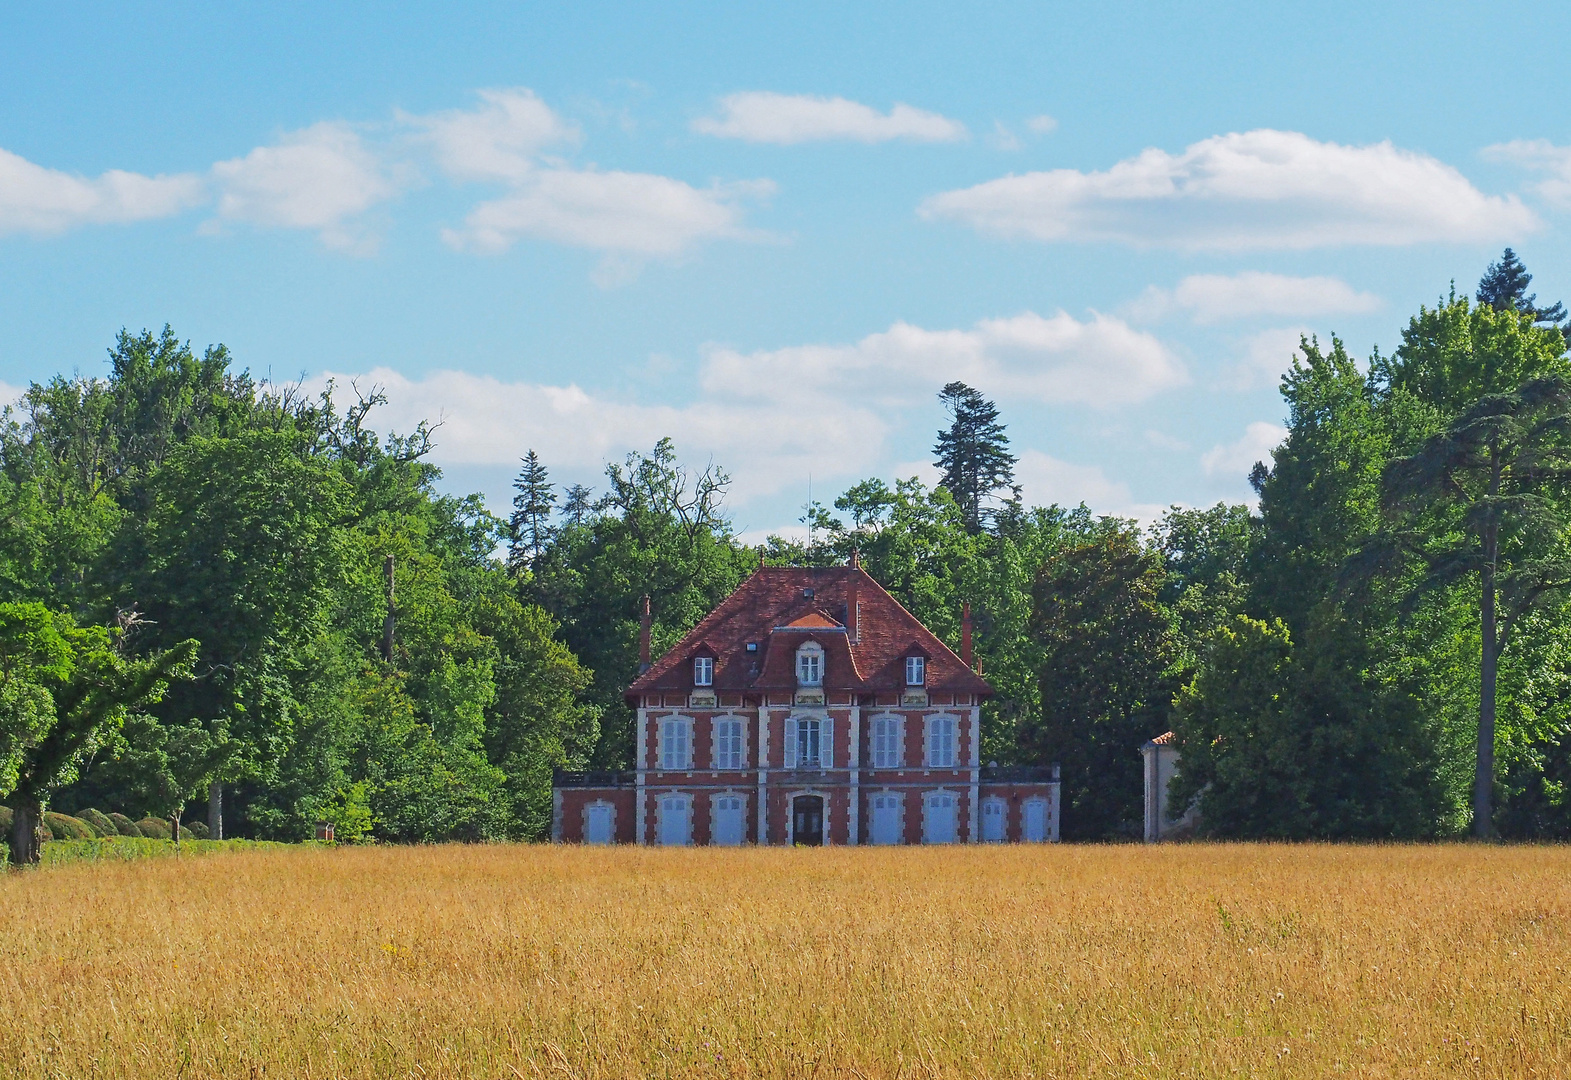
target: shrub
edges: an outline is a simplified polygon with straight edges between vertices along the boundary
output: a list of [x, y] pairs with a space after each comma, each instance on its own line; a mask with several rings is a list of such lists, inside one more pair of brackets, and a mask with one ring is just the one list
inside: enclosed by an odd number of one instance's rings
[[118, 832], [120, 836], [137, 838], [141, 838], [143, 834], [132, 820], [120, 813], [110, 813], [108, 816]]
[[172, 840], [172, 831], [168, 821], [152, 817], [147, 817], [135, 823], [142, 836], [151, 839]]
[[0, 840], [9, 841], [14, 819], [12, 810], [8, 807], [0, 806]]
[[85, 822], [71, 816], [47, 810], [43, 816], [45, 826], [53, 840], [91, 840], [97, 838], [94, 830]]
[[98, 810], [92, 808], [88, 808], [80, 811], [76, 816], [87, 823], [103, 838], [113, 838], [119, 835], [119, 830], [109, 816]]
[[200, 821], [193, 820], [192, 822], [182, 824], [182, 831], [187, 832], [196, 839], [201, 840], [206, 840], [210, 838], [210, 834], [207, 825]]

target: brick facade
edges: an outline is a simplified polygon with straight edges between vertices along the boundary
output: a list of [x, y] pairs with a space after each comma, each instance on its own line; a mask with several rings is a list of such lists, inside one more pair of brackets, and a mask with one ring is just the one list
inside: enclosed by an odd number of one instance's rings
[[635, 769], [620, 773], [557, 774], [554, 790], [553, 839], [564, 842], [664, 844], [838, 844], [1057, 840], [1059, 785], [1049, 769], [982, 767], [977, 736], [982, 702], [992, 688], [854, 563], [847, 568], [759, 568], [727, 600], [627, 689], [628, 702], [637, 709], [638, 737]]

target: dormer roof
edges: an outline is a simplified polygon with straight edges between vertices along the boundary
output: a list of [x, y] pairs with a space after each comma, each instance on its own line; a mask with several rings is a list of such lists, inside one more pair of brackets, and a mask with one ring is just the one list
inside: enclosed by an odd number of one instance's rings
[[[715, 654], [714, 689], [721, 691], [793, 690], [796, 685], [795, 653], [808, 640], [824, 648], [823, 688], [859, 692], [904, 689], [904, 659], [912, 654], [926, 657], [926, 688], [930, 691], [991, 695], [991, 687], [859, 566], [811, 568], [760, 567], [677, 644], [629, 686], [626, 695], [634, 705], [643, 693], [664, 691], [681, 692], [692, 689], [691, 658], [703, 644]], [[845, 615], [848, 593], [855, 591], [859, 610], [855, 640], [848, 631]]]

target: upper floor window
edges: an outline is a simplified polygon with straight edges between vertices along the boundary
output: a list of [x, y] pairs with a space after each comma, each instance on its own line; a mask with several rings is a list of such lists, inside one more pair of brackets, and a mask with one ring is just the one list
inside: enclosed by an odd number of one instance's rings
[[715, 720], [714, 739], [713, 768], [717, 770], [739, 770], [745, 767], [744, 757], [745, 753], [743, 720], [739, 718], [729, 718], [723, 717]]
[[691, 741], [690, 720], [685, 717], [667, 717], [661, 723], [660, 756], [660, 767], [665, 770], [684, 770], [691, 767]]
[[814, 642], [809, 642], [800, 647], [797, 653], [797, 677], [799, 685], [807, 687], [821, 686], [823, 680], [824, 658], [822, 646]]
[[925, 658], [921, 656], [907, 656], [905, 660], [905, 684], [910, 687], [917, 687], [925, 685]]
[[798, 719], [797, 724], [797, 760], [799, 768], [813, 768], [819, 766], [821, 759], [821, 722], [815, 719]]
[[872, 732], [872, 763], [874, 768], [899, 768], [902, 763], [902, 723], [900, 717], [888, 716], [874, 718]]
[[929, 720], [928, 735], [928, 763], [930, 767], [939, 768], [954, 767], [956, 760], [956, 741], [955, 720], [950, 717], [934, 717]]
[[693, 659], [693, 667], [694, 685], [700, 687], [713, 686], [714, 658], [706, 656], [700, 656]]

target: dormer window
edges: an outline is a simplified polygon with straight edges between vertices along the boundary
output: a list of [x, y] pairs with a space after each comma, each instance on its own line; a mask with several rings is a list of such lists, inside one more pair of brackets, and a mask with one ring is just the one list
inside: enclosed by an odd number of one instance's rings
[[920, 687], [925, 685], [925, 657], [919, 656], [909, 656], [905, 658], [905, 684], [909, 687]]
[[713, 685], [714, 665], [714, 657], [700, 656], [693, 659], [693, 673], [694, 685], [698, 687], [708, 687]]
[[817, 687], [822, 685], [824, 665], [823, 647], [815, 642], [808, 642], [799, 648], [797, 654], [797, 680], [799, 685], [805, 687]]

